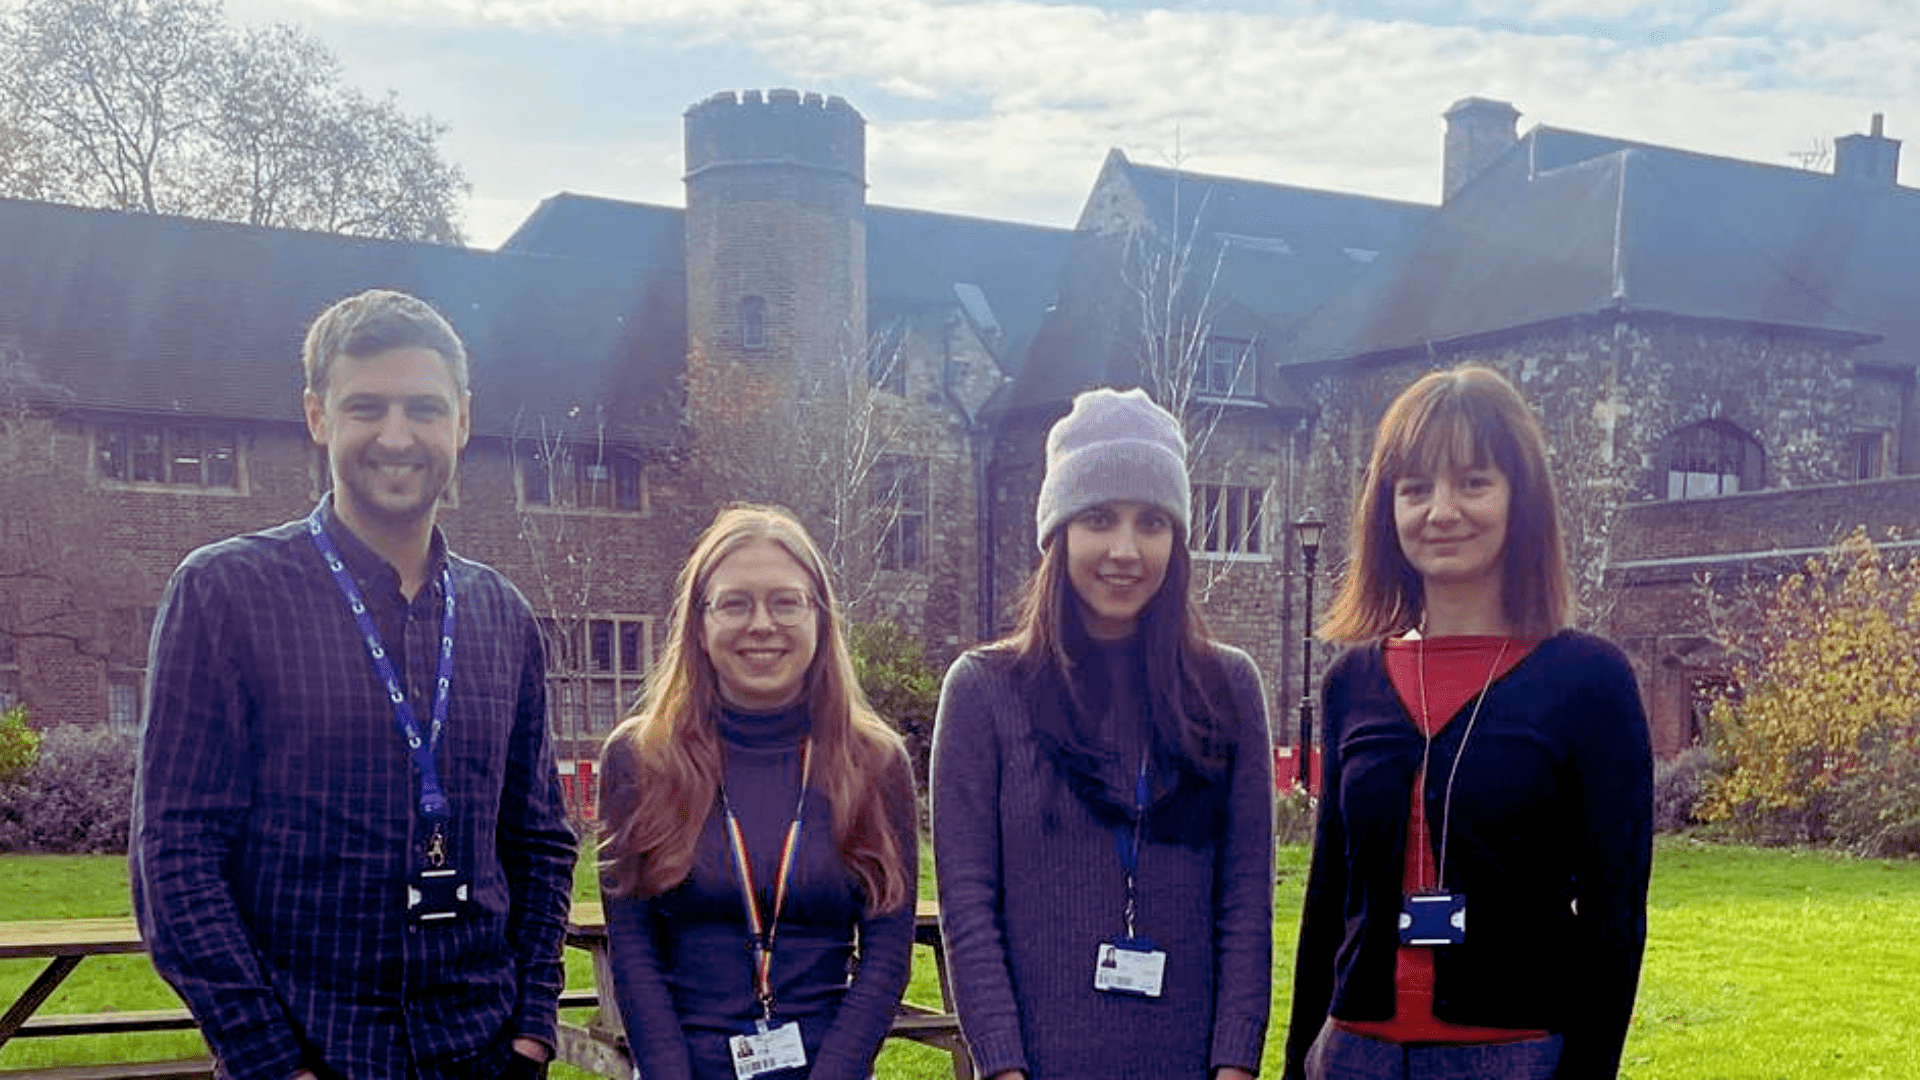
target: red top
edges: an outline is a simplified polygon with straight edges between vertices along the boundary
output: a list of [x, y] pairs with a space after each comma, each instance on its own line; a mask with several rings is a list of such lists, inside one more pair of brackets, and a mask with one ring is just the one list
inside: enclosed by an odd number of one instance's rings
[[[1424, 673], [1426, 708], [1422, 707], [1421, 642], [1389, 638], [1385, 643], [1385, 662], [1390, 680], [1408, 714], [1429, 738], [1456, 720], [1464, 724], [1467, 707], [1489, 683], [1515, 666], [1531, 649], [1530, 643], [1493, 634], [1436, 638], [1425, 643]], [[1336, 1021], [1342, 1028], [1368, 1037], [1398, 1043], [1482, 1044], [1545, 1037], [1549, 1032], [1452, 1024], [1433, 1015], [1434, 981], [1434, 948], [1402, 945], [1396, 955], [1396, 1015], [1385, 1021]], [[1417, 772], [1411, 798], [1403, 882], [1403, 893], [1438, 891], [1437, 875], [1424, 801], [1425, 775]]]

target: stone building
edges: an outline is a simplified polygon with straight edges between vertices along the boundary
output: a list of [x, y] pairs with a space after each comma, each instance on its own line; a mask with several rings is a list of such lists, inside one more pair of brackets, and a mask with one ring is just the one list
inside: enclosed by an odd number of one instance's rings
[[[1141, 384], [1187, 417], [1195, 485], [1194, 576], [1215, 633], [1252, 651], [1266, 676], [1279, 743], [1296, 742], [1306, 584], [1291, 524], [1310, 514], [1343, 523], [1375, 419], [1396, 391], [1428, 368], [1476, 359], [1510, 372], [1537, 404], [1551, 436], [1589, 621], [1627, 644], [1639, 665], [1663, 753], [1692, 738], [1692, 697], [1719, 672], [1700, 614], [1696, 574], [1769, 572], [1855, 526], [1920, 525], [1920, 434], [1913, 373], [1920, 351], [1919, 193], [1896, 186], [1898, 143], [1880, 132], [1840, 140], [1834, 176], [1741, 162], [1542, 127], [1517, 136], [1512, 105], [1467, 98], [1448, 111], [1442, 202], [1430, 206], [1141, 166], [1110, 153], [1073, 227], [1049, 228], [867, 204], [864, 119], [844, 100], [780, 91], [719, 94], [687, 110], [685, 209], [558, 193], [493, 253], [0, 200], [0, 700], [26, 699], [36, 722], [136, 722], [151, 614], [171, 567], [196, 544], [300, 515], [322, 493], [326, 470], [300, 424], [297, 352], [305, 322], [335, 298], [375, 285], [416, 292], [450, 316], [473, 355], [474, 435], [442, 518], [457, 547], [508, 572], [547, 620], [553, 649], [552, 720], [573, 757], [589, 757], [660, 648], [674, 573], [695, 532], [728, 499], [768, 499], [795, 505], [833, 555], [851, 609], [910, 627], [940, 660], [1005, 627], [1031, 565], [1042, 434], [1079, 388]], [[1344, 544], [1335, 527], [1323, 542], [1316, 603], [1325, 603]]]

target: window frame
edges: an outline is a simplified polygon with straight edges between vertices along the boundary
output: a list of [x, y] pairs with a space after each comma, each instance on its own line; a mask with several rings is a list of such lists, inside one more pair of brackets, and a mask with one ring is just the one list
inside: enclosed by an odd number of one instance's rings
[[[245, 441], [240, 426], [127, 419], [113, 419], [89, 424], [93, 477], [108, 488], [229, 496], [246, 496]], [[217, 473], [225, 482], [211, 479]]]
[[[555, 737], [583, 738], [596, 743], [610, 733], [630, 709], [658, 657], [656, 634], [658, 619], [648, 615], [606, 612], [567, 616], [543, 616], [537, 620], [547, 649], [548, 725]], [[597, 654], [597, 630], [606, 629], [607, 652], [604, 665]]]
[[[534, 439], [527, 451], [521, 451], [517, 440], [513, 454], [515, 489], [520, 510], [642, 517], [651, 516], [651, 490], [643, 451], [604, 443], [550, 442]], [[601, 478], [592, 475], [597, 469], [606, 472]]]
[[906, 358], [907, 332], [903, 319], [896, 319], [870, 343], [866, 366], [868, 386], [875, 391], [905, 398], [907, 393]]
[[878, 569], [890, 572], [917, 572], [923, 570], [929, 561], [930, 538], [928, 534], [931, 500], [931, 460], [925, 457], [908, 454], [884, 454], [875, 460], [869, 474], [869, 504], [877, 516], [886, 515], [883, 529], [875, 539]]
[[1888, 432], [1883, 429], [1856, 431], [1848, 435], [1846, 468], [1848, 480], [1856, 482], [1876, 480], [1886, 478], [1890, 473], [1888, 455], [1888, 448], [1891, 442]]
[[1766, 453], [1758, 438], [1736, 425], [1717, 418], [1694, 422], [1670, 432], [1664, 444], [1665, 467], [1663, 496], [1666, 501], [1693, 501], [1766, 490]]
[[1193, 558], [1225, 560], [1268, 561], [1272, 559], [1269, 516], [1270, 502], [1267, 486], [1204, 482], [1192, 485], [1191, 529], [1187, 544]]
[[766, 332], [766, 299], [758, 294], [743, 295], [738, 306], [738, 317], [741, 348], [746, 351], [763, 351], [768, 347]]
[[[1258, 353], [1255, 341], [1224, 336], [1209, 336], [1205, 343], [1194, 383], [1194, 394], [1199, 397], [1229, 400], [1252, 400], [1257, 398]], [[1224, 389], [1216, 375], [1222, 375], [1226, 381]]]
[[106, 670], [104, 674], [105, 708], [103, 714], [109, 727], [117, 731], [132, 731], [137, 728], [144, 702], [147, 667], [148, 643], [158, 610], [150, 606], [109, 608], [108, 614]]

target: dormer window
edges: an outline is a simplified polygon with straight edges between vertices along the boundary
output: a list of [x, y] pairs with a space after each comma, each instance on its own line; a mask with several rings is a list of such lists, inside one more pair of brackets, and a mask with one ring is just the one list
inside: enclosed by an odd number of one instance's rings
[[1205, 355], [1200, 371], [1196, 373], [1194, 390], [1198, 395], [1220, 398], [1251, 398], [1255, 395], [1257, 352], [1251, 341], [1221, 337], [1212, 337], [1207, 340]]
[[758, 350], [766, 348], [765, 319], [765, 299], [756, 295], [750, 295], [742, 298], [739, 307], [741, 345], [744, 350]]

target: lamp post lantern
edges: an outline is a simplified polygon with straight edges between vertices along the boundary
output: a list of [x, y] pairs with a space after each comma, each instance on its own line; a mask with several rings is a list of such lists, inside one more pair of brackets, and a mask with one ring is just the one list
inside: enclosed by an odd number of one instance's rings
[[1299, 727], [1296, 751], [1298, 784], [1304, 791], [1309, 789], [1310, 750], [1312, 744], [1313, 706], [1311, 697], [1314, 605], [1313, 594], [1317, 556], [1325, 523], [1310, 509], [1292, 525], [1302, 551], [1305, 586], [1305, 608], [1303, 620], [1302, 646], [1301, 695], [1299, 707]]

